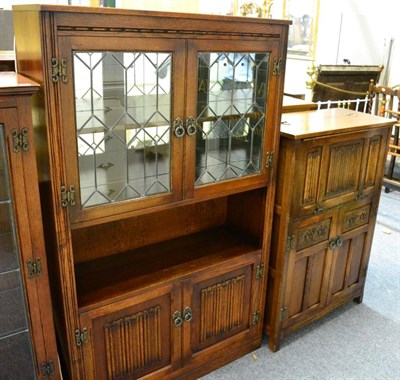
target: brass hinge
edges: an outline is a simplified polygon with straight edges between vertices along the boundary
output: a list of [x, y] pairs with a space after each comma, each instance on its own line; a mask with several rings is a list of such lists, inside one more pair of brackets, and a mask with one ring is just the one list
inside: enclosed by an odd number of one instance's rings
[[263, 278], [264, 270], [264, 264], [261, 264], [256, 267], [256, 279], [259, 280]]
[[266, 165], [265, 163], [266, 168], [271, 169], [273, 167], [274, 159], [274, 152], [267, 152], [266, 155]]
[[54, 363], [53, 361], [49, 361], [47, 362], [43, 362], [40, 367], [41, 367], [41, 373], [42, 377], [46, 377], [55, 376]]
[[86, 327], [82, 329], [82, 331], [78, 329], [75, 330], [75, 342], [77, 347], [81, 347], [83, 343], [84, 344], [88, 343], [88, 332]]
[[280, 321], [282, 321], [287, 320], [289, 315], [288, 308], [289, 307], [283, 307], [282, 309], [281, 307], [280, 314]]
[[287, 245], [287, 251], [289, 251], [295, 248], [295, 235], [288, 235], [287, 240], [286, 247]]
[[252, 325], [257, 325], [260, 321], [260, 311], [257, 311], [253, 313], [252, 320]]
[[275, 58], [273, 64], [273, 75], [280, 76], [281, 74], [281, 70], [282, 58]]
[[62, 83], [67, 83], [67, 60], [65, 59], [61, 59], [60, 64], [57, 58], [53, 58], [51, 59], [52, 69], [52, 79], [53, 83], [58, 83], [61, 78]]
[[75, 189], [74, 185], [70, 185], [69, 190], [67, 190], [67, 187], [63, 185], [61, 187], [61, 205], [64, 209], [65, 208], [69, 205], [71, 206], [75, 206]]
[[20, 133], [15, 129], [14, 128], [11, 132], [13, 148], [13, 152], [16, 153], [20, 152], [20, 148], [22, 148], [22, 150], [26, 152], [29, 150], [28, 137], [28, 129], [26, 128], [22, 128]]
[[28, 274], [28, 278], [31, 279], [36, 276], [39, 277], [41, 276], [42, 272], [42, 268], [41, 261], [40, 257], [38, 257], [34, 260], [30, 260], [32, 259], [27, 260]]

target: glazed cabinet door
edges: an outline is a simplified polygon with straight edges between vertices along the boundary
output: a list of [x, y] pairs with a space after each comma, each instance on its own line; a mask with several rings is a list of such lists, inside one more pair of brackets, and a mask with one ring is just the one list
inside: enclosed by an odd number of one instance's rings
[[228, 352], [233, 350], [245, 341], [250, 341], [260, 330], [262, 318], [259, 307], [259, 296], [261, 279], [257, 278], [257, 267], [260, 263], [260, 252], [254, 252], [242, 257], [236, 258], [216, 267], [200, 273], [183, 282], [183, 365], [191, 365], [197, 363], [204, 363], [213, 359], [216, 351], [224, 350]]
[[377, 212], [379, 195], [371, 198], [366, 199], [341, 208], [339, 214], [339, 231], [334, 248], [332, 252], [332, 265], [328, 295], [328, 303], [339, 301], [346, 297], [351, 298], [355, 295], [361, 299], [366, 276], [373, 234]]
[[317, 313], [325, 306], [329, 280], [330, 269], [332, 257], [332, 241], [335, 241], [337, 213], [333, 211], [320, 216], [316, 216], [296, 223], [289, 227], [289, 231], [293, 231], [288, 238], [288, 255], [286, 271], [286, 280], [283, 305], [280, 311], [280, 317], [283, 327], [287, 327], [293, 324], [301, 322]]
[[60, 130], [65, 169], [65, 178], [62, 184], [65, 196], [61, 195], [66, 205], [70, 204], [71, 223], [85, 221], [176, 201], [182, 198], [182, 153], [184, 129], [182, 124], [184, 89], [184, 41], [175, 39], [139, 38], [131, 36], [117, 37], [69, 36], [58, 38], [60, 63], [69, 65], [65, 77], [61, 76], [59, 90], [62, 123]]
[[83, 313], [80, 317], [82, 330], [86, 335], [88, 343], [81, 343], [84, 350], [84, 366], [87, 379], [135, 379], [140, 378], [150, 373], [156, 378], [165, 378], [180, 364], [180, 343], [182, 318], [174, 312], [180, 310], [180, 288], [173, 285], [165, 285], [156, 289], [114, 304]]
[[186, 123], [187, 132], [185, 149], [186, 153], [185, 170], [185, 197], [201, 196], [213, 193], [226, 191], [233, 187], [252, 186], [259, 184], [267, 185], [269, 181], [270, 171], [266, 166], [270, 163], [266, 157], [267, 152], [272, 152], [278, 133], [276, 111], [279, 106], [280, 77], [274, 68], [279, 60], [280, 46], [279, 41], [250, 41], [243, 37], [241, 39], [219, 40], [189, 40], [188, 45]]

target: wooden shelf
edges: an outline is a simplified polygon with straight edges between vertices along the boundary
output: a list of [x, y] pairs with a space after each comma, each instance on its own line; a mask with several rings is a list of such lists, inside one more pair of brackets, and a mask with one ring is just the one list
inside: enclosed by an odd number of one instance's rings
[[230, 258], [259, 250], [256, 243], [229, 227], [224, 226], [188, 235], [138, 249], [113, 255], [99, 259], [74, 265], [75, 269], [79, 308], [81, 312], [114, 302], [125, 297], [129, 293], [163, 282], [188, 275], [211, 265], [215, 265]]

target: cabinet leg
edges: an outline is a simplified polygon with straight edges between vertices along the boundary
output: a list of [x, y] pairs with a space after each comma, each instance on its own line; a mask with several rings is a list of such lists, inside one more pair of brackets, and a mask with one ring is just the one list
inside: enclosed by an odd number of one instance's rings
[[362, 294], [358, 297], [354, 298], [354, 302], [358, 303], [356, 304], [361, 304], [363, 301], [363, 294]]
[[268, 343], [268, 345], [271, 351], [276, 352], [280, 349], [280, 339], [277, 339], [269, 338]]

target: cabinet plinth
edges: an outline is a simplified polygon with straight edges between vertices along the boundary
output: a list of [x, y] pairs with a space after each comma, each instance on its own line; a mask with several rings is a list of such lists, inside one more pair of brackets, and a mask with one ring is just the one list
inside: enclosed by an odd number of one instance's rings
[[282, 339], [290, 333], [319, 318], [348, 301], [362, 299], [382, 183], [388, 139], [392, 122], [387, 119], [344, 109], [333, 109], [286, 114], [282, 115], [281, 139], [271, 252], [270, 256], [266, 311], [264, 329], [269, 337], [269, 346], [274, 351], [278, 350]]
[[275, 162], [271, 159], [278, 148], [288, 27], [288, 21], [78, 7], [44, 6], [17, 6], [13, 7], [18, 69], [43, 84], [35, 108], [38, 166], [57, 331], [66, 372], [72, 379], [196, 378], [259, 347], [261, 343], [274, 190]]

